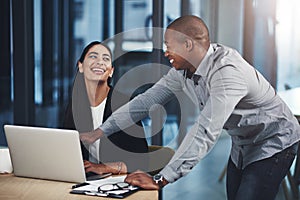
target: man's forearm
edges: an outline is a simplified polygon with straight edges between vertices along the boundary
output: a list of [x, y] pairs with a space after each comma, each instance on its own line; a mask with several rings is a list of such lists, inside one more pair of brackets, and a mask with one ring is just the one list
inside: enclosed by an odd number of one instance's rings
[[112, 114], [99, 128], [101, 129], [106, 136], [108, 136], [111, 134], [120, 130], [123, 130], [133, 125], [138, 121], [144, 118], [149, 114], [149, 110], [151, 110], [152, 106], [157, 104], [164, 105], [174, 94], [169, 90], [165, 87], [161, 85], [155, 85], [144, 93], [139, 95], [132, 100], [115, 111]]

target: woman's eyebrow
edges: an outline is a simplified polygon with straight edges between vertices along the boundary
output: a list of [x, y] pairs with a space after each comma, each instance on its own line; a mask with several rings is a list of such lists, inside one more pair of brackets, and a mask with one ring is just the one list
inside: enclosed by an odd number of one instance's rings
[[110, 58], [110, 55], [108, 54], [102, 54], [102, 56], [105, 56]]
[[99, 55], [97, 52], [90, 52], [89, 55], [94, 54]]

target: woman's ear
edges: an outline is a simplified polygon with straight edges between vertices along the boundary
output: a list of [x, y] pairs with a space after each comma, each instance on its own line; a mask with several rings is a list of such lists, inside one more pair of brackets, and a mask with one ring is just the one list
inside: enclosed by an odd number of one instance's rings
[[77, 64], [80, 74], [81, 73], [83, 73], [83, 67], [81, 62], [79, 60]]
[[110, 71], [109, 77], [112, 77], [114, 72], [114, 67], [112, 67], [112, 69]]

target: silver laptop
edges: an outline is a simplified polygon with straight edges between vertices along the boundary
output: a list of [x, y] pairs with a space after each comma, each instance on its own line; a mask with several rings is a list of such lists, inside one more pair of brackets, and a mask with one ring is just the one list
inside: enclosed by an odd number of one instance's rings
[[11, 158], [14, 172], [13, 173], [17, 176], [61, 181], [78, 183], [86, 181], [86, 175], [84, 169], [79, 137], [79, 133], [74, 130], [69, 130], [49, 128], [31, 127], [27, 126], [5, 125], [4, 129]]

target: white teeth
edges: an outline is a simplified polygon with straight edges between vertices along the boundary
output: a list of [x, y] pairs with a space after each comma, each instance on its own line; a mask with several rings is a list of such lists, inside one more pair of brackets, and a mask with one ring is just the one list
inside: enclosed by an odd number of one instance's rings
[[174, 61], [174, 59], [171, 59], [169, 62], [172, 64]]
[[104, 73], [106, 71], [104, 69], [100, 68], [92, 68], [92, 71], [95, 72], [100, 73]]

